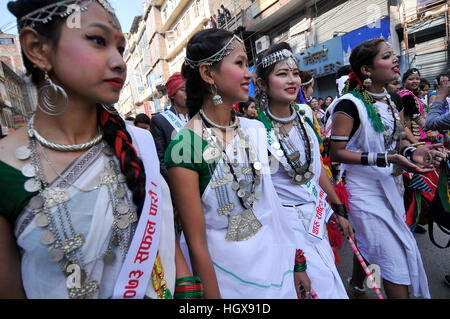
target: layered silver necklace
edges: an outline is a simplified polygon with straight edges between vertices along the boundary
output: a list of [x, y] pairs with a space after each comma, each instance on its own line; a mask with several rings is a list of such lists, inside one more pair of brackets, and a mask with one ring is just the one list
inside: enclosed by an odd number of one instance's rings
[[[207, 141], [208, 145], [203, 154], [204, 158], [207, 163], [208, 169], [211, 176], [211, 188], [215, 191], [219, 207], [216, 212], [220, 215], [228, 217], [228, 228], [226, 236], [226, 240], [233, 241], [243, 241], [255, 235], [262, 226], [254, 214], [253, 208], [255, 201], [262, 196], [261, 190], [256, 190], [261, 183], [261, 176], [262, 164], [258, 161], [250, 143], [249, 138], [241, 128], [237, 117], [233, 119], [232, 127], [236, 129], [239, 138], [234, 141], [232, 158], [229, 157], [222, 142], [222, 137], [218, 136], [212, 127], [221, 129], [221, 127], [212, 121], [201, 111], [200, 118], [203, 122], [203, 139]], [[231, 190], [235, 192], [241, 207], [236, 207], [235, 203], [230, 199], [230, 183], [231, 185]]]
[[[283, 160], [283, 167], [291, 178], [291, 183], [297, 185], [302, 185], [311, 181], [314, 176], [314, 153], [313, 149], [314, 143], [307, 129], [302, 116], [295, 110], [294, 106], [290, 105], [291, 115], [286, 118], [279, 118], [272, 114], [269, 107], [266, 108], [266, 112], [272, 123], [273, 131], [279, 142], [274, 143], [273, 146], [279, 157], [285, 157], [286, 161]], [[288, 133], [284, 127], [285, 124], [289, 124], [292, 123], [294, 128], [297, 130], [303, 141], [306, 161], [302, 165], [300, 153], [297, 146], [291, 140]]]
[[[68, 189], [71, 185], [80, 191], [89, 192], [76, 187], [56, 170], [55, 166], [50, 160], [41, 145], [44, 156], [62, 181], [51, 188], [45, 179], [37, 147], [39, 142], [34, 135], [30, 135], [28, 147], [24, 146], [17, 149], [16, 154], [17, 158], [24, 161], [31, 158], [31, 164], [24, 165], [25, 176], [30, 178], [25, 183], [24, 187], [29, 192], [40, 192], [30, 200], [29, 206], [34, 212], [34, 223], [43, 229], [40, 238], [41, 243], [47, 247], [49, 259], [59, 264], [66, 279], [66, 284], [69, 298], [74, 299], [92, 298], [99, 290], [99, 282], [91, 277], [92, 273], [88, 273], [88, 267], [82, 250], [85, 240], [83, 234], [76, 231], [68, 205], [71, 199]], [[137, 213], [132, 209], [132, 204], [127, 193], [125, 183], [125, 176], [121, 174], [116, 163], [112, 157], [113, 153], [109, 146], [102, 144], [87, 152], [100, 152], [102, 149], [105, 160], [105, 170], [100, 176], [100, 184], [90, 192], [106, 186], [114, 218], [109, 240], [103, 252], [93, 261], [92, 270], [98, 260], [102, 258], [105, 265], [111, 265], [116, 259], [116, 250], [119, 249], [123, 259], [127, 253], [138, 219]]]
[[101, 142], [103, 137], [103, 134], [100, 128], [98, 130], [98, 134], [94, 138], [89, 141], [83, 143], [77, 144], [60, 144], [49, 141], [40, 135], [39, 132], [34, 129], [34, 116], [30, 119], [29, 124], [28, 133], [29, 137], [34, 138], [42, 145], [51, 149], [64, 152], [79, 151], [85, 150], [90, 148], [95, 145]]
[[[393, 133], [389, 134], [387, 126], [383, 132], [383, 136], [385, 149], [389, 154], [399, 154], [401, 145], [401, 140], [404, 134], [403, 128], [399, 114], [395, 104], [390, 97], [388, 93], [383, 99], [387, 105], [392, 115], [392, 119], [394, 124]], [[393, 176], [398, 176], [403, 173], [403, 169], [399, 166], [394, 164]], [[380, 112], [379, 108], [376, 103], [373, 103], [374, 108], [381, 120]], [[397, 143], [395, 147], [393, 147], [393, 143]], [[367, 92], [371, 95], [373, 93]], [[377, 99], [374, 95], [373, 97]]]

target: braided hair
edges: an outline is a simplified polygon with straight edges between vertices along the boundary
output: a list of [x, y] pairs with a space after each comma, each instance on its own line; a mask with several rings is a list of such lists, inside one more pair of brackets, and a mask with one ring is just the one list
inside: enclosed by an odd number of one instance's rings
[[[119, 160], [121, 171], [126, 177], [126, 183], [132, 194], [133, 201], [137, 207], [138, 216], [141, 213], [145, 197], [145, 182], [146, 178], [143, 163], [132, 144], [132, 139], [126, 128], [124, 120], [115, 112], [108, 112], [98, 104], [97, 109], [97, 120], [99, 125], [103, 131], [103, 140], [113, 149], [115, 154]], [[49, 4], [57, 3], [57, 0], [19, 0], [8, 3], [8, 9], [18, 20], [28, 14]], [[56, 49], [60, 37], [63, 24], [65, 20], [55, 15], [52, 20], [45, 24], [36, 24], [33, 28], [42, 36], [53, 44]], [[28, 75], [31, 75], [32, 82], [37, 86], [42, 85], [44, 78], [43, 71], [34, 67], [22, 50], [22, 54], [24, 62]]]
[[[234, 35], [230, 32], [222, 29], [214, 28], [212, 29], [207, 29], [197, 32], [189, 41], [186, 48], [186, 57], [192, 60], [197, 61], [205, 59], [211, 56], [223, 48], [223, 47]], [[184, 64], [181, 71], [182, 75], [185, 80], [186, 96], [186, 106], [188, 110], [190, 118], [194, 117], [198, 112], [207, 98], [212, 94], [210, 86], [201, 77], [198, 67], [192, 68], [189, 66]], [[215, 63], [210, 66], [214, 69], [220, 69], [221, 61]]]

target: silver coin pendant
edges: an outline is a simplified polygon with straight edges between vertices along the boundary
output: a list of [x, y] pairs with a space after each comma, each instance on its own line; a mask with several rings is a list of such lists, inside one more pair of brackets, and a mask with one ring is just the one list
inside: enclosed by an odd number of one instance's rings
[[41, 189], [41, 185], [40, 181], [37, 180], [33, 178], [28, 180], [27, 180], [24, 185], [24, 189], [28, 192], [33, 193], [38, 191]]
[[52, 232], [50, 230], [46, 230], [41, 234], [40, 239], [41, 243], [45, 245], [50, 245], [54, 243], [56, 239]]
[[30, 158], [31, 154], [31, 153], [30, 149], [26, 146], [22, 146], [18, 148], [17, 148], [15, 152], [15, 155], [17, 159], [22, 160], [26, 160]]
[[60, 248], [58, 248], [51, 246], [53, 247], [49, 247], [48, 251], [49, 259], [52, 261], [57, 262], [61, 261], [64, 257], [64, 250]]
[[30, 163], [24, 165], [21, 171], [24, 176], [29, 178], [37, 176], [36, 175], [36, 170], [34, 166]]
[[36, 215], [35, 220], [35, 224], [40, 227], [47, 227], [49, 224], [49, 220], [45, 213], [40, 213]]
[[117, 211], [118, 213], [124, 215], [122, 214], [127, 214], [129, 211], [129, 206], [127, 202], [120, 202], [117, 206]]

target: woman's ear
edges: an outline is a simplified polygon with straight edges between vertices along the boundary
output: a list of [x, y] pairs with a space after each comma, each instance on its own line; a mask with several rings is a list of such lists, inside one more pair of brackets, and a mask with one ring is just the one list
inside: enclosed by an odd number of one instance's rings
[[258, 77], [260, 78], [257, 78], [256, 83], [259, 88], [264, 91], [267, 90], [267, 86], [265, 82], [264, 82], [262, 78]]
[[372, 70], [369, 66], [365, 65], [363, 65], [362, 67], [361, 65], [360, 71], [361, 69], [361, 74], [365, 77], [370, 77], [371, 73], [372, 75]]
[[33, 65], [40, 69], [48, 72], [51, 71], [52, 67], [49, 59], [51, 50], [51, 46], [49, 41], [44, 39], [37, 31], [31, 28], [25, 28], [21, 30], [19, 37], [22, 51], [23, 50], [24, 54]]
[[214, 76], [214, 72], [210, 66], [206, 64], [201, 64], [199, 67], [199, 72], [202, 79], [207, 83], [211, 85], [215, 84]]

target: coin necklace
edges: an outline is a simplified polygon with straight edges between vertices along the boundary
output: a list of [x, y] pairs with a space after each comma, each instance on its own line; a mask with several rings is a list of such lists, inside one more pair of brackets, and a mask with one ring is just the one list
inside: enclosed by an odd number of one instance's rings
[[[314, 157], [313, 146], [314, 144], [310, 135], [307, 130], [303, 117], [299, 115], [299, 114], [291, 104], [291, 116], [284, 119], [274, 116], [267, 107], [267, 114], [271, 120], [272, 124], [273, 130], [279, 142], [275, 142], [274, 148], [279, 156], [285, 156], [287, 160], [287, 164], [284, 167], [290, 177], [292, 178], [291, 183], [298, 185], [302, 185], [311, 181], [314, 176], [314, 166], [313, 168]], [[284, 129], [284, 124], [292, 123], [304, 142], [305, 155], [306, 159], [305, 163], [301, 165], [300, 158], [300, 152], [291, 140], [287, 131]]]
[[[404, 134], [400, 117], [394, 103], [390, 98], [389, 93], [385, 98], [389, 109], [392, 115], [394, 125], [393, 132], [390, 136], [387, 125], [384, 130], [383, 135], [385, 150], [390, 154], [398, 154], [400, 149], [401, 140]], [[393, 172], [393, 176], [398, 176], [403, 173], [403, 169], [399, 165], [394, 164]], [[373, 106], [376, 112], [380, 119], [381, 119], [380, 111], [378, 106], [373, 102]], [[395, 141], [396, 143], [395, 148], [391, 148]]]
[[[67, 204], [70, 199], [67, 189], [58, 187], [50, 188], [45, 179], [36, 146], [37, 141], [29, 135], [29, 147], [21, 147], [16, 152], [17, 157], [23, 160], [31, 158], [34, 176], [30, 176], [32, 171], [25, 170], [32, 179], [27, 181], [33, 181], [34, 188], [27, 187], [25, 182], [25, 190], [35, 192], [39, 190], [39, 194], [31, 199], [29, 205], [36, 215], [34, 220], [37, 226], [45, 229], [41, 234], [41, 242], [48, 247], [49, 259], [59, 263], [65, 275], [69, 298], [79, 299], [91, 297], [97, 293], [99, 289], [98, 281], [90, 279], [86, 272], [87, 266], [81, 249], [85, 240], [82, 234], [75, 231]], [[110, 159], [105, 170], [101, 175], [101, 185], [107, 187], [110, 200], [112, 205], [114, 218], [110, 240], [105, 252], [100, 256], [106, 264], [112, 264], [115, 259], [114, 247], [119, 247], [123, 259], [128, 249], [137, 218], [137, 213], [130, 210], [131, 204], [124, 186], [119, 184], [125, 182], [124, 174], [119, 174], [114, 160]], [[105, 156], [112, 156], [112, 151], [106, 145], [103, 149]], [[52, 214], [50, 209], [56, 206], [56, 214]], [[113, 190], [114, 184], [118, 187]], [[50, 160], [49, 164], [54, 167]]]
[[[242, 241], [248, 239], [258, 232], [262, 225], [254, 215], [253, 208], [255, 200], [262, 196], [261, 192], [256, 190], [261, 181], [261, 175], [262, 165], [257, 159], [251, 147], [248, 137], [239, 125], [239, 121], [236, 117], [236, 127], [239, 138], [235, 143], [233, 151], [234, 161], [230, 159], [218, 136], [215, 133], [210, 124], [215, 124], [214, 122], [204, 120], [204, 113], [199, 115], [203, 123], [203, 132], [204, 138], [208, 143], [210, 148], [216, 149], [216, 156], [206, 161], [211, 177], [211, 187], [215, 190], [219, 206], [217, 211], [219, 215], [223, 215], [228, 217], [228, 227], [226, 239], [230, 241]], [[238, 214], [231, 214], [236, 208], [234, 203], [230, 200], [227, 185], [231, 183], [231, 189], [235, 191], [242, 208], [245, 212]], [[241, 169], [238, 159], [239, 154], [245, 154], [244, 164]], [[223, 158], [223, 165], [216, 170], [214, 169], [213, 162], [219, 163]], [[208, 148], [204, 153], [208, 154]], [[239, 153], [238, 149], [243, 151]]]

